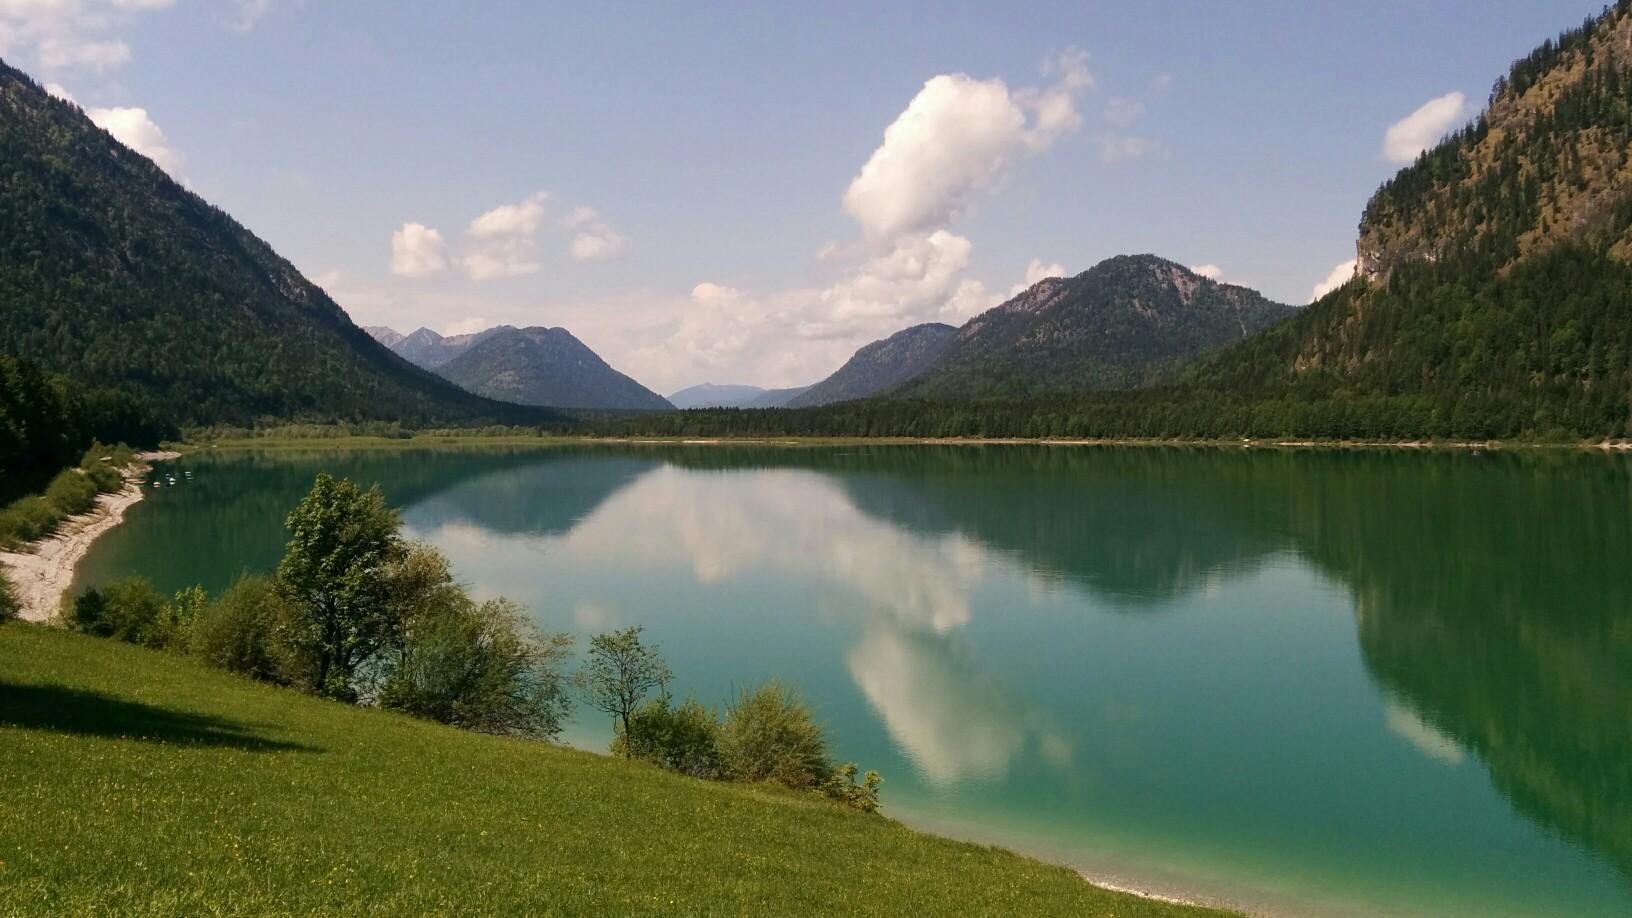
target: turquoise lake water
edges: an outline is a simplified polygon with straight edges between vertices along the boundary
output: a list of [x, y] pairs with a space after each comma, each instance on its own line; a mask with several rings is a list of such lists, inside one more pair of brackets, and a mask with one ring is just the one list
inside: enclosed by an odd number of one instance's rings
[[[526, 604], [543, 629], [589, 633], [643, 624], [676, 673], [676, 693], [721, 703], [738, 687], [779, 676], [819, 707], [840, 757], [883, 772], [887, 814], [947, 834], [1004, 844], [1112, 882], [1274, 913], [1439, 915], [1632, 914], [1632, 459], [1600, 456], [995, 446], [795, 448], [641, 446], [195, 454], [165, 466], [181, 483], [154, 490], [81, 566], [80, 586], [140, 572], [168, 591], [196, 583], [218, 591], [242, 570], [270, 571], [283, 551], [282, 518], [321, 470], [380, 485], [413, 536], [435, 543], [479, 596], [504, 595]], [[604, 749], [611, 725], [587, 713], [568, 730], [568, 742]]]

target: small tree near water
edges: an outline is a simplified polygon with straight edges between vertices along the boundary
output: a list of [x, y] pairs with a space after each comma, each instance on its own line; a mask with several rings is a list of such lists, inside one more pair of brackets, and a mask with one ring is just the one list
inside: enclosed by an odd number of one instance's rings
[[624, 736], [630, 735], [631, 717], [653, 690], [664, 694], [672, 675], [654, 648], [643, 643], [640, 638], [642, 627], [631, 627], [591, 638], [587, 662], [576, 676], [577, 685], [590, 705], [614, 717]]
[[288, 516], [286, 523], [292, 537], [277, 573], [278, 586], [291, 606], [288, 642], [299, 654], [307, 686], [322, 695], [351, 701], [356, 695], [354, 681], [359, 666], [397, 638], [401, 622], [394, 605], [392, 580], [386, 575], [405, 552], [398, 533], [399, 520], [377, 487], [366, 491], [352, 482], [320, 473], [310, 493]]

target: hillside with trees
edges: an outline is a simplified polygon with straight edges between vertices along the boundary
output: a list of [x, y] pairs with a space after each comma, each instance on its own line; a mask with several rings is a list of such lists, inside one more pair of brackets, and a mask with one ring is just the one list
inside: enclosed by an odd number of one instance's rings
[[0, 351], [33, 359], [44, 369], [72, 377], [89, 386], [116, 387], [167, 418], [183, 424], [249, 423], [268, 418], [332, 421], [390, 420], [408, 423], [543, 422], [550, 416], [477, 398], [393, 355], [353, 324], [338, 305], [260, 239], [97, 126], [74, 104], [53, 97], [27, 76], [0, 62], [0, 304]]

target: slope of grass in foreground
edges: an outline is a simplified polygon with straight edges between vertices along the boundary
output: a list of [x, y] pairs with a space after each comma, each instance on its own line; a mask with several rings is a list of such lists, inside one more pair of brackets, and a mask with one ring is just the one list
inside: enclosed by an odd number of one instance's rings
[[692, 780], [648, 767], [558, 747], [471, 734], [404, 717], [326, 702], [201, 668], [184, 658], [15, 622], [0, 630], [0, 914], [541, 913], [973, 914], [1174, 915], [1200, 912], [1095, 889], [1068, 871], [1000, 851], [932, 837], [810, 797]]

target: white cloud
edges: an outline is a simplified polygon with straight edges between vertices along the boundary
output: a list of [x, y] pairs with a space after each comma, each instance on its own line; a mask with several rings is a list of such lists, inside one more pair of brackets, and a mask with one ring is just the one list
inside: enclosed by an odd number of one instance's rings
[[1060, 263], [1044, 263], [1041, 259], [1033, 258], [1028, 265], [1022, 281], [1011, 288], [1008, 294], [1007, 300], [1017, 296], [1044, 279], [1064, 277], [1068, 274], [1066, 268]]
[[459, 258], [459, 264], [471, 280], [480, 281], [538, 273], [543, 267], [539, 257], [538, 235], [543, 228], [553, 227], [573, 234], [567, 253], [577, 261], [613, 258], [627, 249], [629, 240], [614, 229], [594, 208], [579, 206], [554, 221], [549, 217], [548, 204], [550, 197], [546, 192], [539, 191], [518, 202], [495, 207], [472, 220], [466, 229], [467, 252]]
[[1383, 143], [1383, 156], [1395, 163], [1410, 163], [1427, 150], [1467, 116], [1466, 100], [1462, 92], [1452, 92], [1431, 100], [1403, 119], [1390, 126], [1386, 131]]
[[478, 248], [460, 257], [459, 263], [470, 280], [479, 281], [533, 274], [543, 269], [537, 257], [538, 245], [530, 237], [508, 237], [491, 240], [481, 244]]
[[1047, 89], [1023, 89], [1011, 92], [1001, 79], [977, 80], [963, 74], [943, 74], [930, 79], [884, 133], [884, 140], [851, 183], [842, 200], [846, 211], [859, 223], [868, 238], [888, 240], [907, 233], [923, 233], [946, 224], [968, 206], [975, 194], [997, 182], [1016, 159], [1045, 150], [1064, 134], [1081, 125], [1074, 96], [1093, 84], [1080, 51], [1054, 58], [1046, 68], [1059, 82]]
[[473, 220], [466, 231], [470, 238], [481, 239], [505, 236], [532, 236], [537, 230], [545, 217], [545, 205], [549, 197], [547, 193], [540, 191], [517, 203], [495, 207]]
[[174, 178], [179, 178], [183, 158], [170, 144], [164, 133], [143, 108], [136, 107], [86, 108], [85, 113], [92, 121], [126, 146], [150, 159]]
[[0, 56], [11, 58], [30, 55], [40, 68], [49, 71], [78, 70], [101, 73], [119, 68], [130, 60], [132, 53], [128, 45], [113, 33], [126, 24], [132, 16], [171, 7], [175, 0], [0, 0]]
[[1311, 300], [1318, 300], [1347, 283], [1355, 274], [1357, 266], [1357, 260], [1351, 259], [1335, 266], [1325, 279], [1316, 285], [1311, 292]]
[[230, 30], [241, 33], [252, 31], [264, 17], [270, 13], [275, 5], [275, 0], [233, 0], [234, 12], [227, 22], [227, 26]]
[[443, 238], [438, 231], [416, 222], [407, 222], [391, 236], [392, 256], [390, 269], [393, 274], [406, 277], [422, 277], [438, 273], [446, 269], [447, 263]]
[[1218, 265], [1209, 263], [1190, 267], [1190, 270], [1194, 273], [1215, 281], [1220, 281], [1223, 276], [1223, 271]]
[[575, 232], [569, 248], [569, 253], [575, 260], [597, 260], [613, 258], [623, 253], [628, 247], [628, 240], [619, 233], [591, 207], [577, 207], [562, 222], [566, 228]]
[[478, 316], [471, 316], [446, 324], [443, 329], [442, 334], [449, 336], [455, 336], [471, 334], [482, 331], [491, 326], [485, 318]]

